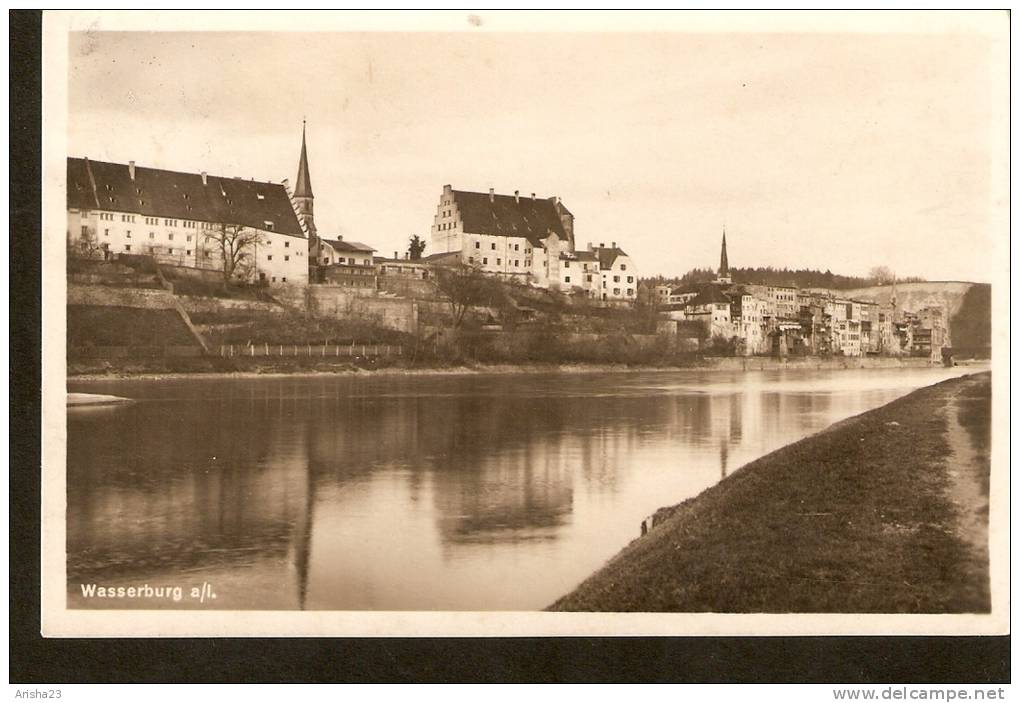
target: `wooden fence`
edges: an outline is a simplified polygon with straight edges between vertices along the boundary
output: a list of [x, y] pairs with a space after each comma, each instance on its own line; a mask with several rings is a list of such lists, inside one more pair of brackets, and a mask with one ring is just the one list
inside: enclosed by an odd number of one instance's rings
[[220, 345], [218, 354], [223, 357], [325, 357], [370, 358], [403, 356], [403, 347], [398, 345], [334, 344], [272, 344], [264, 343], [251, 345]]

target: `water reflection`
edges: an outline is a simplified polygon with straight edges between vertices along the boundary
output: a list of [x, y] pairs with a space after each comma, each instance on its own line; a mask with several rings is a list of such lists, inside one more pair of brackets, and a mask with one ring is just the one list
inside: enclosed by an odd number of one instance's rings
[[196, 604], [99, 602], [82, 598], [80, 584], [120, 585], [209, 582], [217, 589], [216, 607], [282, 609], [534, 609], [543, 607], [583, 578], [635, 536], [639, 520], [659, 507], [694, 495], [750, 460], [845, 417], [952, 374], [953, 370], [919, 369], [906, 372], [817, 372], [741, 374], [674, 373], [625, 375], [332, 378], [77, 383], [72, 390], [109, 392], [140, 399], [135, 405], [68, 413], [68, 593], [71, 607], [190, 607]]

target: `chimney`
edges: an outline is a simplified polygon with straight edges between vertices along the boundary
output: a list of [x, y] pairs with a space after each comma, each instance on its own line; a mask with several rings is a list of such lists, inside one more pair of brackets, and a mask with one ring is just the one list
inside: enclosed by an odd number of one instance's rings
[[135, 179], [135, 161], [129, 161], [128, 166], [130, 178], [133, 182]]
[[515, 202], [518, 203], [519, 203], [519, 191], [515, 189], [514, 194]]
[[448, 194], [448, 193], [452, 192], [452, 185], [450, 184], [446, 184], [443, 186], [443, 190], [444, 194]]
[[494, 202], [494, 189], [490, 187], [489, 192], [489, 198], [490, 202]]
[[614, 240], [611, 244], [611, 248], [615, 249], [616, 247], [616, 243]]
[[396, 260], [399, 260], [399, 253], [398, 251], [394, 251], [394, 257], [392, 257]]
[[555, 196], [555, 201], [558, 206], [561, 202], [561, 200], [560, 196]]
[[604, 248], [605, 246], [604, 242], [600, 242], [599, 244], [599, 248]]
[[531, 200], [535, 200], [536, 195], [533, 191], [531, 194]]
[[207, 180], [207, 172], [203, 171], [202, 170], [201, 175], [203, 186], [204, 186], [208, 185]]
[[593, 244], [590, 242], [588, 242], [587, 246], [587, 250], [590, 252], [594, 251], [593, 250]]

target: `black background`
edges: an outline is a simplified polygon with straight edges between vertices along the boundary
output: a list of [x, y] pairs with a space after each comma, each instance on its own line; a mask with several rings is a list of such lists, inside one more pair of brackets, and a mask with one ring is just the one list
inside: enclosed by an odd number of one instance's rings
[[360, 681], [697, 682], [998, 683], [1009, 682], [1009, 637], [984, 637], [534, 638], [216, 639], [45, 639], [40, 636], [40, 397], [41, 69], [41, 12], [10, 11], [10, 294], [10, 683], [141, 682], [356, 682]]

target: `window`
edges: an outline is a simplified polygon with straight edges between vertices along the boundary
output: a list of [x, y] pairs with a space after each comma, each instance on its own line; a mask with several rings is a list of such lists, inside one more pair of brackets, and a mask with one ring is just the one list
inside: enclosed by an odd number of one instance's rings
[[468, 257], [468, 262], [469, 264], [473, 264], [474, 262], [474, 257]]
[[615, 282], [619, 282], [620, 280], [620, 276], [617, 275], [613, 277], [613, 281]]
[[186, 240], [187, 242], [191, 242], [192, 240], [192, 234], [191, 236], [190, 234], [186, 236]]
[[569, 268], [570, 264], [569, 260], [566, 260], [563, 262], [564, 268]]
[[154, 239], [154, 232], [150, 232], [149, 234], [149, 238], [152, 239]]
[[186, 255], [189, 256], [192, 254], [192, 250], [188, 249], [187, 251], [186, 249]]
[[519, 267], [520, 265], [519, 260], [515, 259], [514, 261], [514, 265], [515, 267]]
[[587, 282], [591, 282], [592, 280], [592, 276], [593, 275], [590, 274], [586, 275], [586, 280]]
[[173, 234], [172, 232], [168, 234], [168, 237], [171, 242], [173, 239]]
[[475, 249], [479, 249], [480, 247], [480, 242], [476, 241], [475, 244]]
[[284, 260], [287, 261], [291, 260], [290, 259], [289, 255], [286, 255]]
[[271, 281], [275, 283], [276, 282], [276, 278], [274, 275], [272, 278], [271, 276]]
[[264, 200], [265, 198], [264, 194], [260, 193], [257, 193], [256, 195], [258, 200]]
[[496, 264], [497, 266], [501, 265], [501, 259], [499, 258], [496, 259]]
[[268, 255], [267, 258], [268, 261], [272, 261], [273, 257], [272, 255]]
[[487, 265], [488, 264], [488, 260], [487, 257], [484, 257], [482, 261], [483, 265]]
[[613, 294], [615, 295], [619, 295], [620, 293], [620, 289], [618, 288], [614, 288], [613, 290]]
[[290, 242], [288, 241], [284, 243], [285, 248], [289, 248], [289, 246]]
[[129, 230], [126, 231], [126, 236], [127, 238], [131, 238], [131, 231]]
[[494, 250], [496, 249], [496, 245], [495, 242], [492, 242], [491, 245], [491, 249]]
[[626, 264], [621, 264], [620, 269], [621, 271], [625, 271], [626, 269]]
[[172, 248], [168, 248], [168, 252], [167, 250], [168, 255], [172, 255], [173, 254], [173, 250]]
[[109, 229], [107, 228], [108, 229], [104, 229], [104, 236], [109, 236]]
[[514, 250], [517, 251], [519, 250], [519, 244], [515, 244], [514, 246]]
[[268, 231], [273, 231], [274, 229], [274, 223], [271, 221], [265, 221], [265, 229]]
[[564, 279], [564, 280], [566, 283], [570, 283], [570, 276], [566, 276]]
[[633, 283], [633, 278], [632, 276], [628, 276], [627, 279], [627, 283]]
[[287, 281], [286, 277], [281, 277], [281, 282], [285, 282]]
[[81, 228], [81, 236], [85, 239], [88, 235], [88, 229], [89, 229], [87, 225], [82, 225]]
[[633, 295], [633, 289], [628, 288], [627, 291], [627, 295], [629, 296]]
[[125, 246], [125, 250], [127, 251], [131, 251], [131, 246], [130, 244], [126, 244]]

